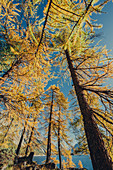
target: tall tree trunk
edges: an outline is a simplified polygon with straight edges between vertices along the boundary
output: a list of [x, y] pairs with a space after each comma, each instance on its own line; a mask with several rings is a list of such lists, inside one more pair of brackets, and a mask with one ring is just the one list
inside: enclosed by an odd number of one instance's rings
[[25, 131], [26, 126], [25, 128], [25, 125], [24, 128], [22, 132], [20, 140], [16, 151], [16, 154], [18, 157], [20, 150], [23, 139]]
[[[18, 156], [20, 151], [21, 146], [23, 139], [26, 127], [27, 123], [27, 121], [25, 121], [24, 129], [23, 129], [19, 143], [16, 151], [16, 156]], [[27, 120], [29, 117], [28, 115]]]
[[[28, 151], [32, 137], [33, 136], [34, 126], [32, 126], [31, 132], [28, 143], [27, 144], [26, 151], [25, 152], [25, 156], [27, 156]], [[34, 120], [35, 123], [36, 119], [36, 117]]]
[[15, 118], [12, 118], [7, 130], [7, 131], [4, 136], [2, 142], [3, 144], [4, 142], [4, 140], [7, 135], [10, 128], [14, 119]]
[[62, 163], [61, 154], [61, 150], [60, 145], [61, 147], [60, 142], [60, 106], [59, 108], [59, 113], [58, 126], [58, 150], [59, 158], [60, 170], [62, 167]]
[[86, 100], [85, 96], [81, 87], [79, 84], [79, 81], [77, 77], [76, 71], [73, 66], [73, 64], [70, 58], [70, 56], [68, 50], [65, 50], [65, 52], [69, 69], [70, 71], [74, 86], [78, 101], [82, 116], [83, 116], [84, 127], [87, 139], [89, 149], [92, 162], [92, 163], [94, 170], [112, 170], [112, 162], [107, 152], [107, 150], [104, 145], [104, 141], [103, 140], [100, 132], [93, 116], [93, 112]]
[[50, 161], [51, 155], [51, 124], [52, 116], [53, 102], [53, 90], [52, 92], [52, 98], [50, 110], [50, 116], [49, 121], [48, 134], [48, 138], [47, 151], [46, 163], [48, 163]]

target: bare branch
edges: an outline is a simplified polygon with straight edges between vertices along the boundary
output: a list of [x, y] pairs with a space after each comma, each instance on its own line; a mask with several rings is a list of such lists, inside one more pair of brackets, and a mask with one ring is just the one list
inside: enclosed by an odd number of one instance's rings
[[[98, 69], [102, 68], [102, 69], [108, 65], [106, 64], [102, 66], [89, 67], [85, 68], [78, 68], [78, 66], [74, 69], [76, 70], [81, 70], [94, 69]], [[82, 64], [81, 62], [80, 64]], [[83, 62], [84, 62], [84, 61], [83, 60]]]
[[53, 2], [51, 3], [53, 4], [62, 10], [63, 10], [74, 15], [79, 16], [81, 15], [76, 14], [73, 12], [63, 8]]
[[103, 116], [92, 109], [93, 113], [97, 115], [110, 124], [112, 124], [113, 126], [113, 121], [111, 121], [107, 119], [105, 118], [107, 117], [103, 117]]
[[[78, 24], [80, 20], [83, 20], [85, 16], [87, 13], [93, 1], [93, 0], [90, 1], [89, 5], [86, 7], [85, 13], [82, 15], [82, 17], [80, 16], [78, 20], [73, 27], [71, 32], [68, 38], [68, 41], [70, 38], [75, 28]], [[82, 19], [81, 19], [82, 18]]]
[[9, 74], [13, 69], [15, 66], [19, 66], [17, 65], [21, 63], [21, 58], [20, 58], [18, 59], [12, 63], [12, 65], [3, 75], [3, 76], [0, 76], [3, 78], [0, 78], [0, 80], [4, 80], [2, 79], [5, 78], [5, 76], [9, 76]]
[[41, 37], [36, 51], [35, 53], [35, 57], [36, 57], [36, 53], [37, 54], [42, 41], [44, 33], [45, 27], [47, 22], [49, 11], [51, 7], [52, 0], [50, 0], [47, 12], [45, 19], [44, 25], [42, 31]]
[[112, 137], [113, 135], [110, 130], [106, 127], [102, 121], [100, 121], [94, 114], [95, 119], [102, 124], [102, 125], [111, 135]]

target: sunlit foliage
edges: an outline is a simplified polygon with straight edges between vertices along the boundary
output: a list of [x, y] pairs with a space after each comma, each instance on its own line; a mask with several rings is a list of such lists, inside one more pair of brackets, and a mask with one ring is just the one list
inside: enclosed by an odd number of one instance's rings
[[[24, 0], [20, 1], [16, 0], [2, 0], [0, 3], [0, 48], [0, 86], [0, 116], [1, 128], [2, 130], [0, 134], [1, 138], [1, 142], [0, 146], [7, 149], [10, 145], [14, 145], [13, 152], [14, 154], [15, 144], [17, 147], [19, 141], [17, 140], [25, 128], [23, 146], [23, 153], [27, 154], [26, 147], [28, 147], [31, 152], [37, 144], [36, 139], [44, 134], [47, 135], [48, 129], [43, 126], [49, 121], [47, 116], [50, 112], [51, 102], [51, 90], [53, 90], [54, 96], [54, 101], [52, 113], [53, 118], [51, 122], [52, 126], [51, 136], [53, 137], [52, 153], [58, 154], [56, 145], [58, 138], [60, 138], [61, 150], [62, 154], [68, 157], [71, 163], [70, 152], [63, 148], [72, 144], [68, 137], [69, 132], [67, 127], [73, 116], [70, 113], [68, 109], [68, 101], [58, 87], [52, 86], [47, 89], [47, 85], [49, 86], [51, 80], [56, 76], [58, 80], [63, 78], [63, 82], [67, 80], [72, 84], [71, 78], [72, 78], [75, 91], [71, 93], [73, 96], [77, 96], [78, 98], [74, 97], [76, 101], [73, 112], [75, 116], [76, 121], [71, 123], [81, 131], [84, 129], [84, 125], [90, 122], [85, 122], [84, 115], [82, 112], [82, 102], [86, 102], [94, 121], [98, 126], [108, 151], [108, 153], [112, 158], [113, 142], [113, 118], [113, 91], [111, 87], [107, 85], [107, 81], [113, 77], [113, 67], [112, 60], [105, 46], [101, 47], [94, 41], [97, 35], [95, 33], [95, 29], [101, 28], [92, 17], [92, 13], [102, 13], [102, 9], [109, 0], [102, 2], [95, 0], [73, 1], [75, 0], [49, 0], [44, 8], [42, 16], [40, 13], [40, 8], [43, 2], [40, 0]], [[84, 130], [81, 138], [85, 141], [85, 146], [83, 149], [87, 146]], [[79, 93], [84, 97], [79, 99], [79, 94]], [[60, 127], [60, 136], [57, 135]], [[67, 167], [71, 166], [68, 160]], [[70, 59], [71, 67], [69, 65], [69, 61]], [[55, 74], [52, 70], [56, 70]]]

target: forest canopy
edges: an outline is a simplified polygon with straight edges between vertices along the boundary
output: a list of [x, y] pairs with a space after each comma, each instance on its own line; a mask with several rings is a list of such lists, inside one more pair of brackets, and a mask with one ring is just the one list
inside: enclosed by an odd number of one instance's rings
[[[86, 0], [81, 1], [67, 0], [50, 0], [46, 3], [40, 0], [2, 0], [0, 3], [0, 86], [0, 120], [1, 126], [0, 139], [0, 149], [2, 153], [0, 156], [5, 158], [3, 163], [8, 162], [8, 159], [13, 160], [15, 156], [26, 155], [32, 151], [36, 154], [43, 154], [47, 155], [46, 164], [52, 159], [50, 155], [58, 154], [60, 167], [65, 166], [62, 162], [61, 155], [68, 157], [71, 162], [66, 166], [68, 167], [72, 164], [70, 156], [72, 147], [72, 140], [69, 138], [73, 128], [79, 147], [75, 149], [74, 153], [90, 154], [92, 162], [93, 168], [97, 170], [104, 168], [112, 169], [113, 151], [113, 91], [112, 86], [108, 86], [107, 81], [113, 79], [113, 65], [112, 58], [105, 46], [100, 46], [99, 42], [95, 41], [96, 37], [101, 37], [96, 33], [96, 29], [100, 29], [101, 25], [93, 19], [92, 13], [103, 14], [102, 8], [110, 1]], [[65, 88], [65, 82], [69, 83], [70, 93], [64, 95], [61, 89]], [[41, 13], [43, 6], [43, 16]]]

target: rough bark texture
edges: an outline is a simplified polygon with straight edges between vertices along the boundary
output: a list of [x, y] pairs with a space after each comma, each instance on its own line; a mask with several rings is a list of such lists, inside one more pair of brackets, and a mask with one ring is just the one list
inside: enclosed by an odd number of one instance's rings
[[60, 141], [60, 107], [59, 110], [59, 114], [58, 127], [58, 148], [59, 160], [60, 170], [62, 167], [62, 163], [61, 154]]
[[52, 98], [50, 110], [50, 116], [49, 121], [48, 134], [48, 138], [47, 151], [46, 164], [49, 163], [51, 155], [51, 124], [52, 116], [53, 102], [53, 90], [52, 93]]
[[76, 72], [73, 66], [73, 64], [70, 58], [68, 50], [65, 50], [66, 57], [67, 59], [68, 65], [71, 75], [73, 82], [73, 83], [77, 97], [78, 101], [82, 116], [83, 116], [84, 127], [87, 139], [89, 149], [92, 162], [93, 168], [95, 170], [112, 170], [112, 162], [107, 152], [107, 150], [104, 145], [104, 141], [103, 140], [100, 132], [93, 116], [93, 112], [89, 105], [88, 104], [86, 100], [82, 89], [80, 85], [79, 84], [79, 80], [78, 80]]

